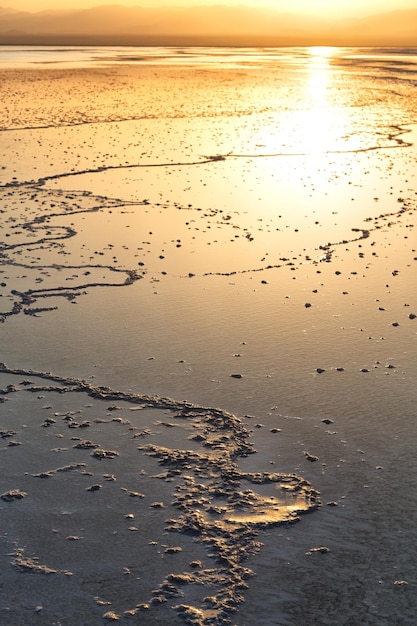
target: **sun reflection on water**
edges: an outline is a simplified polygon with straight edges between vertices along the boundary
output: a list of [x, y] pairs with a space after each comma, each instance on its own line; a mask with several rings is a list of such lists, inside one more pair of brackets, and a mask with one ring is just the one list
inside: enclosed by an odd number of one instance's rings
[[335, 86], [332, 59], [335, 53], [335, 49], [331, 47], [313, 47], [308, 49], [310, 56], [306, 68], [306, 77], [303, 107], [293, 112], [293, 122], [298, 134], [298, 140], [302, 146], [302, 152], [315, 155], [324, 154], [329, 151], [338, 149], [338, 145], [341, 138], [346, 135], [346, 114], [345, 110], [337, 106], [333, 96]]
[[324, 104], [326, 99], [331, 70], [330, 62], [334, 49], [330, 47], [314, 47], [309, 49], [310, 55], [311, 55], [307, 66], [309, 73], [308, 85], [311, 96], [318, 100], [319, 103]]

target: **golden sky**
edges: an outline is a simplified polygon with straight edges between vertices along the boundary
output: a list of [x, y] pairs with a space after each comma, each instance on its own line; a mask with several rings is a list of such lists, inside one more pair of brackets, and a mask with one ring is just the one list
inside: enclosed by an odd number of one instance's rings
[[176, 6], [235, 5], [246, 5], [260, 7], [264, 6], [285, 12], [309, 14], [321, 17], [328, 16], [334, 17], [357, 16], [362, 16], [402, 9], [417, 9], [417, 0], [120, 0], [61, 0], [58, 5], [54, 0], [0, 0], [0, 6], [18, 10], [35, 11], [50, 9], [64, 9], [71, 8], [78, 9], [106, 5], [115, 5], [153, 7], [165, 6], [170, 7]]

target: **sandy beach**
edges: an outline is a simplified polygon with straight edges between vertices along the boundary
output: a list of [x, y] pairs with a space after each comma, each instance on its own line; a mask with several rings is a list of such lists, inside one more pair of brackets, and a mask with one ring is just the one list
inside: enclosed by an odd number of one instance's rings
[[146, 50], [83, 52], [85, 59], [60, 50], [63, 61], [46, 62], [0, 63], [3, 106], [0, 111], [0, 295], [1, 575], [0, 622], [6, 626], [46, 625], [91, 626], [112, 622], [152, 625], [327, 626], [412, 626], [416, 615], [416, 484], [417, 184], [417, 56], [412, 51], [297, 48], [270, 50], [164, 50], [159, 56]]

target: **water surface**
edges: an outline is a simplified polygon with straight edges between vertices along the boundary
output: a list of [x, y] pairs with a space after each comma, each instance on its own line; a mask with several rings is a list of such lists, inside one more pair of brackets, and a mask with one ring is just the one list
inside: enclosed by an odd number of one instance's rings
[[[191, 623], [278, 624], [412, 624], [415, 616], [415, 565], [410, 556], [415, 541], [416, 331], [416, 120], [417, 49], [16, 48], [4, 46], [0, 52], [4, 103], [0, 116], [2, 163], [1, 176], [0, 285], [2, 388], [3, 493], [19, 488], [28, 496], [0, 504], [7, 521], [2, 559], [8, 583], [1, 607], [7, 624], [29, 623], [35, 609], [44, 623], [73, 623], [65, 597], [75, 598], [93, 625], [106, 613], [167, 625], [183, 618]], [[295, 510], [315, 509], [295, 526], [282, 525], [289, 503], [276, 488], [275, 473], [306, 489]], [[78, 450], [70, 424], [82, 420], [91, 443], [120, 452], [116, 458], [95, 459], [89, 446]], [[235, 562], [228, 561], [226, 586], [219, 585], [224, 545], [236, 546]], [[97, 498], [114, 540], [103, 522], [94, 534], [92, 499]], [[22, 575], [33, 580], [30, 602], [23, 602]], [[130, 511], [123, 488], [142, 494]], [[199, 523], [196, 543], [180, 531]], [[38, 569], [24, 565], [43, 564], [56, 572], [44, 578]], [[146, 397], [154, 409], [133, 411]], [[35, 513], [40, 534], [36, 536], [29, 522]], [[89, 568], [83, 554], [96, 561], [98, 571]], [[80, 462], [87, 463], [62, 472], [56, 470]], [[146, 446], [138, 451], [138, 430]], [[48, 481], [37, 475], [54, 470]], [[231, 424], [210, 422], [214, 415]], [[181, 510], [181, 493], [190, 505]], [[188, 405], [189, 420], [179, 416]], [[226, 471], [219, 459], [231, 459]], [[105, 581], [97, 572], [108, 567]], [[246, 454], [246, 442], [257, 454]]]

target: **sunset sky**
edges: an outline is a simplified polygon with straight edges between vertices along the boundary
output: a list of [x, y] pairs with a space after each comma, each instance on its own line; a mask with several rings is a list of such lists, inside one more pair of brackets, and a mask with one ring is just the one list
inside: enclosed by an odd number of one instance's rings
[[247, 5], [259, 7], [263, 6], [276, 9], [285, 12], [310, 14], [322, 17], [327, 15], [333, 17], [362, 16], [402, 9], [417, 9], [417, 0], [286, 0], [157, 0], [105, 0], [63, 0], [58, 4], [52, 0], [0, 0], [0, 6], [17, 10], [38, 11], [49, 9], [64, 9], [71, 8], [78, 9], [106, 5], [115, 5], [153, 7], [224, 5], [234, 6], [239, 5]]

